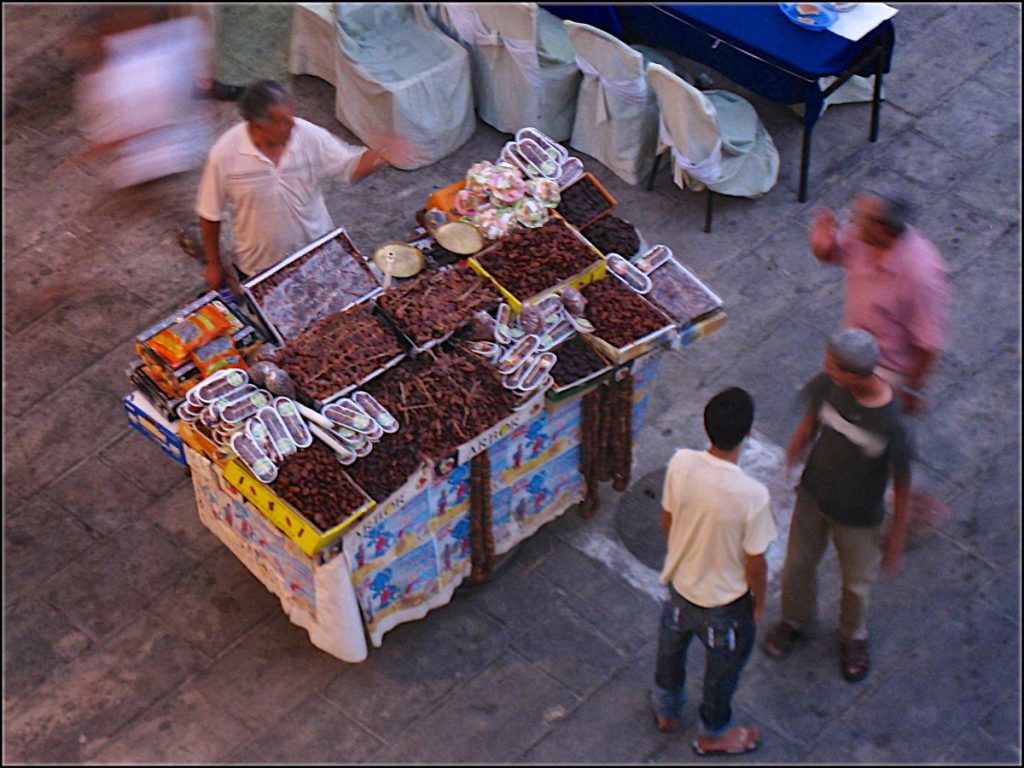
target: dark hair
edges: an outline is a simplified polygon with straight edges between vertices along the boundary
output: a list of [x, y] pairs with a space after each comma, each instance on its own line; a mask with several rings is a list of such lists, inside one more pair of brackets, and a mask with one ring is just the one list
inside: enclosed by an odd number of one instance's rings
[[249, 122], [269, 119], [269, 108], [276, 105], [292, 103], [292, 98], [287, 86], [278, 81], [269, 79], [253, 81], [245, 89], [239, 99], [238, 103], [241, 116]]
[[871, 192], [871, 196], [877, 199], [880, 204], [880, 211], [875, 221], [896, 236], [903, 234], [907, 227], [912, 214], [912, 206], [908, 199], [899, 194], [888, 192]]
[[750, 432], [754, 417], [754, 402], [749, 393], [738, 387], [733, 387], [716, 394], [707, 404], [704, 411], [704, 426], [713, 446], [725, 451], [731, 450], [740, 444]]

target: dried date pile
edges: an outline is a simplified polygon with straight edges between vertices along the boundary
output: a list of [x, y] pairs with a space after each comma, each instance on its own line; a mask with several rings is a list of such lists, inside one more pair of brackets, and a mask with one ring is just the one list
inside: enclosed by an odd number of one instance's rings
[[317, 399], [323, 399], [359, 382], [403, 351], [394, 334], [372, 311], [369, 305], [364, 304], [326, 316], [312, 325], [304, 332], [287, 343], [275, 357], [274, 362], [291, 376], [298, 391]]
[[576, 334], [555, 350], [557, 357], [557, 362], [550, 372], [559, 388], [569, 386], [607, 367], [608, 363]]
[[612, 276], [588, 285], [582, 292], [587, 299], [586, 316], [595, 327], [595, 335], [617, 348], [622, 348], [670, 324], [671, 320], [644, 299]]
[[653, 289], [646, 295], [678, 323], [683, 326], [722, 305], [701, 283], [688, 275], [686, 271], [670, 260], [650, 274]]
[[349, 517], [367, 502], [367, 497], [352, 481], [332, 450], [317, 439], [311, 446], [288, 457], [280, 468], [277, 477], [272, 484], [272, 489], [290, 505], [318, 527], [322, 532], [339, 524]]
[[402, 428], [398, 432], [384, 435], [367, 456], [358, 459], [346, 469], [356, 483], [368, 493], [370, 497], [379, 503], [386, 499], [407, 481], [419, 466], [421, 462], [415, 443], [408, 431]]
[[628, 259], [640, 249], [640, 239], [639, 234], [634, 226], [628, 222], [613, 215], [608, 215], [585, 228], [581, 233], [597, 248], [604, 254], [617, 253]]
[[405, 333], [419, 346], [444, 337], [471, 321], [473, 313], [479, 310], [492, 311], [500, 302], [501, 298], [491, 281], [463, 266], [445, 270], [425, 273], [413, 280], [388, 290], [377, 298], [377, 302], [399, 329]]
[[612, 207], [612, 203], [602, 193], [589, 177], [585, 175], [561, 191], [561, 200], [556, 209], [565, 219], [578, 228], [584, 227], [591, 223], [594, 219], [607, 211]]
[[509, 415], [520, 399], [511, 391], [502, 386], [499, 374], [481, 358], [456, 350], [446, 353], [435, 350], [418, 359], [408, 359], [363, 387], [398, 419], [402, 427], [396, 435], [409, 434], [414, 439], [422, 456], [434, 460], [447, 456], [459, 445], [472, 439]]
[[481, 265], [500, 284], [517, 298], [524, 300], [584, 271], [599, 258], [590, 248], [559, 221], [553, 220], [538, 228], [524, 228], [516, 230], [476, 257]]

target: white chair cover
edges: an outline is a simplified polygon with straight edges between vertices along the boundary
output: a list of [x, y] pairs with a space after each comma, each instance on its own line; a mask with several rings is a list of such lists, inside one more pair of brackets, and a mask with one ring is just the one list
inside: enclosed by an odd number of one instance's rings
[[289, 55], [289, 70], [296, 74], [312, 74], [336, 85], [335, 117], [367, 146], [375, 147], [381, 137], [398, 134], [423, 151], [394, 163], [407, 171], [428, 165], [452, 153], [472, 136], [475, 130], [470, 62], [466, 50], [436, 28], [421, 4], [336, 3], [325, 12], [324, 4], [298, 4], [295, 9]]
[[671, 147], [674, 182], [682, 188], [702, 189], [706, 186], [716, 193], [744, 197], [758, 197], [769, 191], [778, 180], [779, 156], [773, 141], [751, 105], [742, 97], [726, 91], [701, 92], [658, 64], [650, 63], [647, 69], [648, 80], [656, 95], [661, 113], [658, 152]]
[[642, 54], [606, 32], [588, 25], [566, 20], [565, 28], [576, 53], [576, 62], [584, 76], [577, 97], [575, 118], [570, 142], [573, 147], [597, 159], [628, 184], [636, 184], [646, 178], [652, 168], [657, 141], [658, 123], [657, 99], [647, 83]]
[[315, 76], [337, 86], [337, 75], [336, 61], [337, 55], [337, 32], [335, 27], [333, 3], [297, 3], [294, 8], [288, 58], [289, 73]]
[[458, 39], [470, 52], [473, 64], [473, 79], [477, 110], [482, 120], [502, 132], [512, 133], [525, 126], [534, 126], [557, 142], [567, 140], [571, 135], [578, 87], [581, 75], [575, 61], [575, 54], [561, 19], [531, 3], [440, 3], [432, 10], [440, 26]]

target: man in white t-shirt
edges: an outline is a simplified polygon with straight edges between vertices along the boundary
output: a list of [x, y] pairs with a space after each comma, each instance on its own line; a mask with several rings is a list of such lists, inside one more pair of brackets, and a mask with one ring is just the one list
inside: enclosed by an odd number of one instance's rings
[[[399, 137], [383, 137], [374, 141], [376, 149], [351, 145], [324, 129], [295, 116], [291, 95], [282, 83], [271, 80], [260, 80], [249, 85], [238, 100], [243, 121], [225, 132], [210, 149], [195, 205], [206, 258], [206, 281], [213, 291], [225, 283], [237, 297], [241, 295], [240, 280], [261, 272], [330, 231], [335, 226], [324, 201], [324, 182], [333, 177], [350, 184], [416, 150]], [[225, 263], [220, 250], [220, 222], [229, 205], [233, 214], [234, 253], [233, 264]]]
[[686, 653], [694, 635], [707, 648], [703, 700], [699, 709], [702, 731], [692, 746], [698, 755], [741, 754], [753, 751], [761, 744], [758, 729], [732, 725], [731, 701], [741, 673], [754, 646], [756, 630], [765, 602], [767, 567], [764, 552], [776, 536], [767, 487], [743, 473], [738, 464], [743, 441], [750, 435], [754, 416], [754, 401], [746, 391], [733, 387], [713, 396], [704, 409], [704, 425], [712, 445], [705, 451], [679, 449], [669, 463], [663, 491], [663, 526], [669, 544], [660, 580], [669, 586], [670, 597], [664, 604], [660, 626], [655, 681], [651, 694], [657, 726], [663, 733], [675, 731], [685, 698]]

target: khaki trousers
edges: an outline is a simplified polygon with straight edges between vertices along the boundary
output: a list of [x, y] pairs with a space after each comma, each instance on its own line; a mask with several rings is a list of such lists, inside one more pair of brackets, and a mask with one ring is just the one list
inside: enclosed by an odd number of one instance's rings
[[807, 631], [817, 622], [817, 570], [830, 536], [837, 552], [841, 574], [842, 590], [839, 631], [844, 640], [867, 639], [867, 611], [871, 585], [877, 575], [881, 560], [881, 526], [864, 528], [842, 525], [827, 518], [810, 495], [799, 487], [789, 532], [787, 550], [782, 579], [782, 619], [798, 630]]

